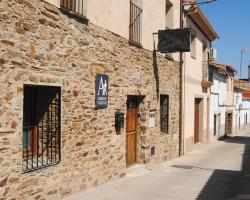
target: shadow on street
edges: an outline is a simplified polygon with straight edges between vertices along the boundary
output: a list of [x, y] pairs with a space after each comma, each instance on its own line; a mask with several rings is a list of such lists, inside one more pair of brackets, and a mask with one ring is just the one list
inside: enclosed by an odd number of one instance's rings
[[[245, 146], [242, 162], [242, 171], [219, 170], [215, 170], [213, 174], [208, 181], [204, 186], [197, 198], [197, 200], [222, 200], [226, 199], [237, 200], [245, 199], [250, 200], [250, 137], [242, 136], [238, 136], [234, 137], [227, 137], [224, 141], [228, 143], [233, 143], [244, 144]], [[228, 159], [226, 158], [220, 158], [223, 159]]]

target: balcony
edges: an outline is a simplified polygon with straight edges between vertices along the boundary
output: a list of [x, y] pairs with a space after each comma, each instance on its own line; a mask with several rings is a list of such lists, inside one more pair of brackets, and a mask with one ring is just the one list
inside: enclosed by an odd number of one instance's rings
[[137, 5], [131, 2], [130, 3], [130, 17], [129, 34], [129, 40], [130, 44], [140, 47], [142, 46], [141, 43], [141, 38], [142, 20], [142, 9]]
[[203, 66], [203, 78], [201, 84], [203, 88], [210, 88], [213, 84], [213, 73], [212, 75], [211, 71], [208, 70], [208, 65], [204, 63]]
[[87, 21], [87, 0], [61, 0], [60, 5], [62, 11], [69, 15], [74, 16], [78, 18], [83, 19]]

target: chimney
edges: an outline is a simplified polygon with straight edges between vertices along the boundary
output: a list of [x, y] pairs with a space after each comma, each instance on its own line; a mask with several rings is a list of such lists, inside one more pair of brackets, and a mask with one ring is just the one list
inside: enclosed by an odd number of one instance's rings
[[249, 62], [248, 69], [248, 82], [250, 82], [250, 64]]

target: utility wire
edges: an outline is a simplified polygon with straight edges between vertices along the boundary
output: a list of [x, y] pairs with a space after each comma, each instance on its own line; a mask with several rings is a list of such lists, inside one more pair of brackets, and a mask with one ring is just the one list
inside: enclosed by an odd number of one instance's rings
[[196, 2], [197, 5], [208, 4], [219, 0], [206, 0], [208, 1], [197, 3]]

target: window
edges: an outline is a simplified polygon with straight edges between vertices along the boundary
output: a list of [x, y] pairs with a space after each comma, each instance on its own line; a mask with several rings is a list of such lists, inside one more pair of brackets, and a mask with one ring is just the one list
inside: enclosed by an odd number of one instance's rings
[[196, 35], [195, 34], [191, 34], [191, 50], [190, 54], [191, 52], [191, 57], [196, 58]]
[[60, 106], [61, 102], [60, 91], [60, 87], [40, 86], [28, 85], [24, 85], [24, 95], [23, 118], [23, 136], [22, 134], [23, 142], [23, 172], [27, 172], [42, 168], [59, 163], [61, 155], [60, 154]]
[[211, 82], [213, 82], [213, 74], [214, 76], [213, 70], [210, 66], [208, 70], [209, 75], [208, 80]]
[[217, 132], [217, 115], [214, 115], [214, 136], [216, 136]]
[[167, 95], [162, 95], [161, 93], [160, 98], [160, 124], [161, 132], [164, 133], [168, 133], [169, 127], [169, 96]]
[[79, 16], [81, 16], [86, 17], [87, 13], [87, 0], [61, 0], [61, 7], [63, 10], [75, 13]]
[[130, 18], [129, 33], [129, 37], [130, 43], [135, 44], [133, 45], [141, 46], [141, 42], [142, 18], [142, 0], [130, 0]]
[[173, 23], [173, 4], [168, 0], [166, 0], [166, 29], [172, 29], [174, 28]]

